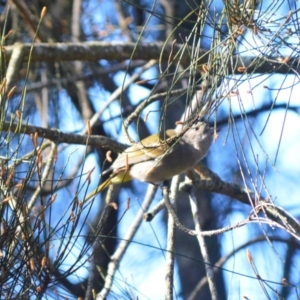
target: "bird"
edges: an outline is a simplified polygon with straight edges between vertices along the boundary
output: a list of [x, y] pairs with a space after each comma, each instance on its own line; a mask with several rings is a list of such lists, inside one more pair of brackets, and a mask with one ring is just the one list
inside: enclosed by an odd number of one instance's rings
[[155, 184], [167, 181], [176, 175], [183, 173], [192, 168], [202, 159], [205, 157], [214, 139], [214, 128], [209, 126], [206, 122], [199, 122], [182, 131], [182, 126], [178, 126], [174, 129], [170, 129], [165, 132], [165, 138], [160, 137], [163, 135], [155, 134], [150, 136], [134, 144], [121, 153], [110, 167], [102, 173], [102, 176], [106, 174], [111, 173], [110, 177], [102, 183], [92, 192], [85, 198], [85, 201], [91, 198], [102, 191], [110, 185], [129, 181], [134, 179]]

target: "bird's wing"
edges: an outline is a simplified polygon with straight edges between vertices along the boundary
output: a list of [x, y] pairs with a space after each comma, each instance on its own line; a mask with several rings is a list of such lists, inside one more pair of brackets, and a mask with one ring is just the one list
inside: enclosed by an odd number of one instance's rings
[[[120, 155], [118, 157], [113, 164], [110, 169], [117, 169], [129, 167], [131, 165], [150, 160], [157, 158], [162, 155], [168, 150], [170, 146], [164, 141], [158, 139], [160, 138], [153, 135], [148, 137], [128, 148]], [[175, 134], [175, 130], [167, 130], [166, 134], [166, 138], [171, 137]]]

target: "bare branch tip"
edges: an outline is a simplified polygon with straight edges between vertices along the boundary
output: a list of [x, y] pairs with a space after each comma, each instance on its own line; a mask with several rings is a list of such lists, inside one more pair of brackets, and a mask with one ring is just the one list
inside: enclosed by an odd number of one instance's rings
[[35, 269], [35, 263], [34, 258], [31, 257], [29, 262], [30, 268], [31, 273], [33, 273]]
[[202, 64], [202, 69], [204, 73], [208, 73], [209, 70], [207, 65], [205, 63], [203, 66]]
[[241, 67], [241, 66], [237, 68], [237, 71], [240, 72], [246, 72], [247, 70], [247, 68], [245, 67]]
[[109, 150], [106, 152], [106, 160], [111, 163], [112, 163], [113, 160], [111, 156], [112, 152], [113, 151]]
[[92, 134], [91, 125], [90, 124], [90, 120], [88, 120], [87, 123], [87, 132], [89, 136]]
[[43, 256], [41, 260], [41, 267], [43, 268], [47, 267], [48, 261], [47, 257], [45, 256]]
[[247, 259], [250, 265], [251, 263], [252, 265], [253, 261], [252, 256], [248, 248], [246, 252]]
[[43, 19], [47, 11], [47, 10], [46, 6], [44, 6], [41, 11], [41, 13], [40, 18]]
[[130, 198], [128, 198], [126, 202], [126, 210], [129, 210], [130, 208]]
[[49, 203], [50, 205], [56, 200], [57, 196], [57, 194], [53, 194], [50, 199]]
[[5, 39], [11, 35], [12, 35], [14, 31], [13, 30], [9, 30], [8, 33], [4, 36], [4, 40]]
[[87, 180], [90, 184], [91, 180], [91, 175], [95, 169], [95, 167], [94, 167], [88, 172], [87, 176]]
[[116, 202], [113, 202], [109, 203], [109, 207], [110, 205], [114, 210], [118, 210], [118, 204]]
[[10, 90], [7, 95], [7, 98], [8, 100], [11, 99], [17, 87], [18, 86], [13, 86]]

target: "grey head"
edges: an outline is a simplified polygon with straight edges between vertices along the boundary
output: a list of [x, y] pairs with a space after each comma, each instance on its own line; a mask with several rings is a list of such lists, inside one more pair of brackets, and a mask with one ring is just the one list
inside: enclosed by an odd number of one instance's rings
[[[198, 161], [205, 157], [214, 139], [214, 132], [215, 132], [214, 128], [209, 126], [207, 123], [203, 122], [198, 122], [198, 123], [190, 127], [185, 133], [182, 138], [182, 139], [185, 143], [190, 144], [197, 152], [197, 156], [199, 157]], [[182, 130], [180, 129], [176, 129], [176, 132], [180, 132]]]

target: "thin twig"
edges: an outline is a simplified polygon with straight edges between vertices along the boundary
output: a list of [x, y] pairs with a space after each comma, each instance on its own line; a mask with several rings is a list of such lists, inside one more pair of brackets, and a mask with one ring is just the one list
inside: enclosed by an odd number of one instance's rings
[[[169, 212], [168, 217], [168, 227], [167, 225], [168, 230], [167, 239], [166, 256], [166, 260], [165, 289], [165, 299], [171, 300], [173, 299], [174, 281], [174, 276], [175, 254], [175, 248], [176, 228], [174, 220], [171, 214]], [[176, 202], [179, 184], [180, 180], [180, 176], [178, 175], [173, 178], [171, 185], [171, 191], [170, 195], [173, 200], [173, 206], [176, 211]], [[168, 187], [164, 185], [163, 192], [164, 200], [167, 196], [169, 199], [169, 194]]]
[[198, 231], [197, 237], [204, 263], [207, 277], [210, 291], [211, 297], [212, 300], [216, 300], [218, 299], [216, 283], [215, 282], [214, 275], [214, 271], [211, 264], [204, 236], [201, 235], [202, 230], [201, 229], [201, 225], [200, 216], [198, 208], [197, 200], [193, 189], [191, 189], [190, 192], [189, 196], [192, 213], [193, 219], [194, 217], [195, 229], [197, 233]]
[[[147, 70], [156, 64], [158, 62], [155, 60], [151, 60], [145, 64], [139, 71], [126, 80], [126, 82], [115, 90], [108, 98], [105, 103], [101, 108], [101, 110], [94, 114], [90, 121], [90, 125], [91, 127], [97, 122], [99, 118], [111, 103], [117, 99], [121, 94]], [[81, 134], [85, 134], [86, 133], [86, 129], [81, 132]]]
[[108, 296], [113, 282], [113, 278], [119, 266], [119, 264], [128, 247], [141, 224], [143, 220], [143, 216], [144, 212], [148, 209], [154, 197], [157, 190], [157, 187], [153, 185], [149, 185], [141, 208], [137, 214], [129, 229], [118, 247], [115, 252], [111, 257], [111, 261], [108, 265], [107, 273], [104, 286], [102, 290], [96, 297], [97, 300], [104, 299]]
[[[49, 174], [52, 170], [52, 164], [55, 156], [57, 152], [57, 148], [56, 144], [52, 142], [51, 145], [51, 149], [44, 167], [42, 175], [39, 181], [39, 185], [38, 187], [33, 194], [28, 204], [28, 210], [31, 211], [31, 210], [35, 204], [37, 199], [41, 192], [47, 180]], [[40, 157], [41, 157], [42, 160], [42, 154]]]
[[144, 214], [144, 217], [145, 221], [149, 222], [152, 221], [152, 220], [156, 215], [158, 213], [165, 208], [165, 204], [164, 199], [161, 200], [151, 209], [152, 210]]

